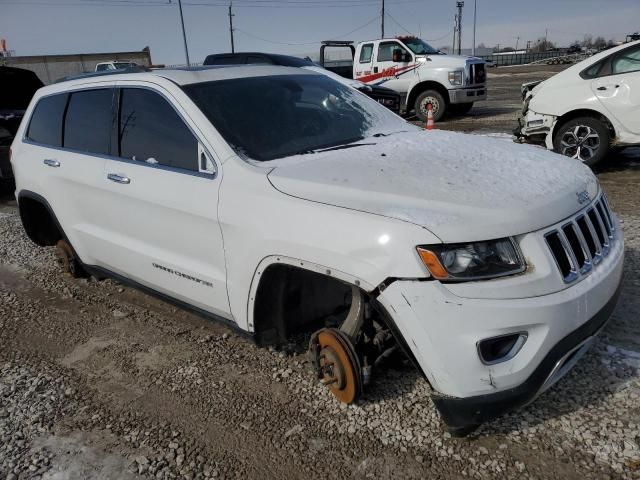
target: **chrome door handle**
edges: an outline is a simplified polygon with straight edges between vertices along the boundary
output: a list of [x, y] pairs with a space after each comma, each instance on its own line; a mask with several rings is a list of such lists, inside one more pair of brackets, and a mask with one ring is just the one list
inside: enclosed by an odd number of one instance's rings
[[43, 163], [48, 166], [53, 167], [60, 167], [60, 165], [61, 165], [59, 161], [52, 159], [44, 159]]
[[601, 86], [602, 87], [598, 87], [597, 90], [600, 91], [606, 91], [607, 89], [607, 87]]
[[107, 175], [108, 179], [114, 182], [122, 184], [130, 184], [131, 180], [127, 177], [122, 175], [111, 173]]

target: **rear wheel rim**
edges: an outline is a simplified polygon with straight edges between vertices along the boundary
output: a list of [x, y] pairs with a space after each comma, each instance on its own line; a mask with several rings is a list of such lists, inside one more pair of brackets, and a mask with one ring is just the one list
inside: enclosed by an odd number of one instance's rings
[[600, 137], [597, 131], [591, 127], [586, 125], [576, 125], [565, 131], [562, 135], [560, 143], [560, 152], [564, 155], [585, 162], [591, 161], [597, 154], [601, 144]]

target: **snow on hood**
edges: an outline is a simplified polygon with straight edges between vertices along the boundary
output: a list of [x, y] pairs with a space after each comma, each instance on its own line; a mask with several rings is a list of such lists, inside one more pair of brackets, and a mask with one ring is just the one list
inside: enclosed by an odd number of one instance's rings
[[434, 130], [399, 133], [387, 137], [366, 139], [361, 142], [375, 144], [312, 154], [300, 155], [267, 162], [268, 166], [275, 167], [268, 175], [272, 185], [282, 192], [299, 198], [385, 216], [413, 223], [426, 228], [445, 242], [478, 241], [526, 233], [546, 227], [572, 215], [581, 208], [577, 193], [586, 190], [593, 199], [599, 192], [598, 182], [589, 168], [576, 161], [533, 146], [517, 144], [493, 138]]

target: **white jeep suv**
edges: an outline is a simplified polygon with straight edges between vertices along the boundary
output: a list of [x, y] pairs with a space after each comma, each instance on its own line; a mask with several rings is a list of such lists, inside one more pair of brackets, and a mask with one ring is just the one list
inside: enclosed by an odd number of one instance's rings
[[577, 159], [591, 166], [605, 159], [612, 147], [623, 147], [640, 145], [640, 40], [599, 53], [542, 82], [524, 83], [522, 90], [524, 104], [523, 113], [515, 135], [528, 141], [544, 143], [546, 147], [564, 155]]
[[448, 427], [459, 435], [506, 410], [527, 403], [559, 379], [586, 350], [615, 307], [622, 273], [624, 238], [592, 171], [579, 163], [537, 148], [484, 137], [419, 129], [357, 91], [321, 75], [300, 69], [268, 66], [243, 66], [109, 74], [67, 81], [42, 88], [32, 100], [11, 149], [20, 214], [26, 232], [39, 246], [56, 245], [71, 274], [117, 278], [249, 333], [259, 345], [288, 346], [294, 339], [307, 338], [319, 379], [343, 402], [351, 403], [361, 395], [371, 377], [393, 353], [403, 350], [433, 387], [432, 397]]

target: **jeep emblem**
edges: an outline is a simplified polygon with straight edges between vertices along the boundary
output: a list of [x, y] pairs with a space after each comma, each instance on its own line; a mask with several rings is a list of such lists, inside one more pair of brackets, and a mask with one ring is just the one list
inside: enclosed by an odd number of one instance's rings
[[579, 204], [584, 204], [590, 201], [590, 197], [589, 193], [585, 190], [576, 193]]

